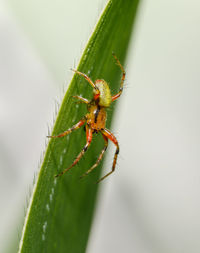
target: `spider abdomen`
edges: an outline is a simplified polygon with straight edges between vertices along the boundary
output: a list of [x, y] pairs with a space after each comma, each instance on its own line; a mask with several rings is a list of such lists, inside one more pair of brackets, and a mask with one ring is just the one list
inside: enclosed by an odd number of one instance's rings
[[97, 79], [99, 80], [96, 80], [95, 85], [99, 90], [100, 92], [99, 101], [99, 105], [105, 107], [109, 107], [112, 101], [112, 99], [110, 89], [106, 81], [101, 79]]

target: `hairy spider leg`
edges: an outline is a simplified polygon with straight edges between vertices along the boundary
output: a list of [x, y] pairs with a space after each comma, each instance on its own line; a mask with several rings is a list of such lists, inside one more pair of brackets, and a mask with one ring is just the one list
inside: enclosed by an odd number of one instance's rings
[[102, 132], [102, 135], [104, 139], [105, 144], [104, 147], [101, 152], [98, 158], [96, 163], [87, 171], [79, 178], [82, 178], [89, 174], [90, 172], [96, 168], [102, 159], [105, 152], [107, 148], [108, 144], [108, 139]]
[[109, 130], [105, 128], [106, 129], [101, 130], [102, 134], [112, 141], [116, 146], [116, 149], [113, 162], [112, 169], [111, 171], [97, 181], [97, 183], [98, 183], [103, 180], [108, 176], [114, 172], [116, 164], [118, 153], [119, 155], [119, 147], [118, 142], [116, 138]]
[[81, 101], [78, 102], [82, 102], [88, 104], [91, 102], [89, 100], [80, 96], [73, 96], [73, 98], [75, 98]]
[[85, 74], [81, 72], [74, 69], [70, 69], [79, 75], [83, 76], [85, 79], [86, 80], [87, 80], [96, 91], [98, 94], [99, 96], [100, 92], [99, 90], [89, 77]]
[[123, 74], [122, 75], [120, 86], [119, 92], [113, 96], [112, 97], [112, 101], [114, 101], [118, 98], [119, 98], [123, 90], [123, 87], [126, 73], [124, 69], [119, 60], [113, 52], [113, 57], [114, 57], [117, 63], [117, 64], [120, 68]]
[[74, 166], [78, 163], [81, 158], [87, 150], [90, 144], [91, 144], [92, 138], [92, 129], [90, 128], [86, 125], [86, 140], [87, 140], [85, 145], [82, 150], [74, 161], [71, 166], [64, 170], [60, 173], [54, 176], [57, 177], [58, 177], [62, 175], [68, 171]]
[[73, 131], [79, 128], [84, 124], [86, 120], [85, 119], [81, 119], [78, 123], [74, 125], [70, 128], [64, 132], [58, 135], [54, 136], [46, 136], [49, 138], [58, 138], [63, 137], [69, 134]]

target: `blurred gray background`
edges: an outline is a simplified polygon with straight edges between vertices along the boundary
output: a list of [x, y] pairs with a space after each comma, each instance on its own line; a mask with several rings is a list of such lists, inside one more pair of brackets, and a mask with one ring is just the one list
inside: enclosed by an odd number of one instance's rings
[[[196, 0], [161, 0], [151, 1], [143, 0], [140, 9], [125, 68], [127, 72], [126, 87], [122, 96], [117, 104], [118, 109], [112, 128], [120, 143], [121, 149], [116, 172], [103, 183], [97, 211], [92, 230], [87, 252], [92, 253], [128, 252], [147, 253], [200, 253], [200, 98], [200, 70], [200, 2]], [[6, 247], [20, 230], [20, 226], [24, 211], [25, 201], [32, 183], [34, 174], [37, 170], [41, 154], [44, 149], [48, 126], [52, 124], [54, 112], [57, 104], [61, 99], [72, 76], [69, 69], [77, 65], [82, 51], [105, 4], [105, 0], [70, 1], [62, 0], [54, 1], [40, 0], [1, 0], [0, 5], [0, 175], [0, 252], [4, 252]], [[111, 166], [113, 157], [113, 148], [111, 144], [106, 160], [106, 168]]]

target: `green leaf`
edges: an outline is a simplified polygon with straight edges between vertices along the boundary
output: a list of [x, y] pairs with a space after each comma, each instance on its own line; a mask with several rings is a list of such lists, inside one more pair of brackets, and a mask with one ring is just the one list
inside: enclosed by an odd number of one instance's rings
[[[103, 146], [103, 141], [100, 135], [94, 136], [94, 140], [91, 146], [79, 163], [66, 174], [56, 179], [55, 180], [54, 175], [71, 165], [74, 159], [83, 147], [86, 140], [84, 127], [63, 138], [51, 139], [47, 147], [43, 163], [35, 183], [34, 188], [25, 220], [19, 251], [28, 253], [43, 252], [64, 252], [85, 252], [93, 216], [98, 186], [100, 185], [94, 184], [100, 176], [102, 166], [98, 166], [93, 172], [83, 179], [79, 181], [79, 177], [96, 162], [97, 157]], [[120, 68], [116, 65], [112, 55], [113, 50], [123, 65], [126, 54], [134, 20], [139, 0], [113, 0], [109, 1], [85, 49], [77, 69], [82, 72], [88, 74], [93, 81], [97, 79], [105, 79], [109, 84], [113, 94], [118, 91], [121, 77], [121, 73]], [[86, 114], [87, 109], [85, 104], [76, 104], [72, 96], [76, 95], [80, 95], [91, 100], [92, 96], [92, 87], [81, 77], [75, 74], [64, 98], [54, 126], [53, 135], [63, 132], [80, 120]], [[107, 127], [111, 125], [112, 107], [108, 114]], [[104, 180], [114, 180], [114, 174], [113, 175]], [[107, 172], [112, 168], [106, 168]]]

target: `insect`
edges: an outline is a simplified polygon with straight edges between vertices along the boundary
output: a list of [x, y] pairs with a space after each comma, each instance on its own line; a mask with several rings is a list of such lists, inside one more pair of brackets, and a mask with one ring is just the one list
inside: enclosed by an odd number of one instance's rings
[[93, 88], [93, 99], [90, 101], [87, 99], [80, 96], [72, 96], [75, 98], [86, 104], [87, 104], [88, 113], [76, 124], [67, 130], [60, 134], [55, 136], [46, 136], [52, 138], [58, 138], [63, 137], [69, 134], [74, 130], [78, 129], [86, 123], [86, 144], [71, 165], [71, 166], [64, 170], [60, 173], [54, 177], [58, 177], [69, 171], [71, 168], [77, 164], [87, 150], [91, 143], [94, 133], [100, 132], [104, 140], [104, 147], [101, 152], [95, 164], [80, 177], [83, 178], [96, 168], [102, 159], [108, 145], [108, 140], [112, 141], [116, 147], [116, 149], [112, 166], [112, 170], [96, 182], [98, 183], [114, 172], [116, 164], [118, 153], [119, 155], [119, 146], [118, 142], [116, 138], [111, 131], [105, 128], [107, 115], [106, 112], [106, 108], [108, 108], [112, 102], [119, 98], [123, 90], [123, 86], [125, 78], [125, 71], [123, 67], [118, 59], [113, 52], [113, 56], [117, 64], [120, 68], [122, 72], [122, 75], [119, 92], [112, 97], [110, 89], [106, 81], [102, 79], [98, 79], [94, 82], [85, 74], [76, 70], [72, 70], [77, 74], [85, 78], [88, 82]]

